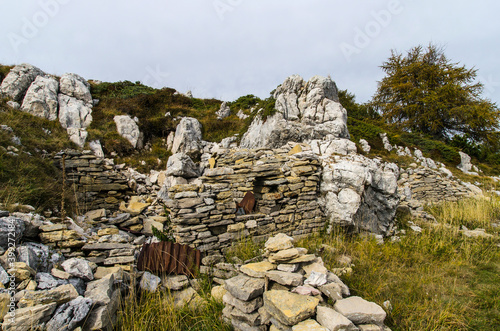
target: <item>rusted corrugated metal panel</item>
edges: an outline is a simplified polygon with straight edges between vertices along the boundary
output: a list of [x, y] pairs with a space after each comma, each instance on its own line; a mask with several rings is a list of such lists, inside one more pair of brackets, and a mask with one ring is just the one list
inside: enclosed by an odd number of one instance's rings
[[243, 198], [241, 202], [237, 204], [238, 209], [239, 208], [243, 208], [243, 209], [245, 212], [245, 214], [251, 214], [253, 211], [255, 204], [255, 197], [253, 193], [249, 191], [248, 191]]
[[160, 243], [144, 244], [139, 255], [137, 267], [140, 271], [158, 272], [172, 274], [181, 274], [194, 277], [199, 269], [201, 261], [201, 253], [200, 251], [189, 246], [171, 242], [158, 242]]

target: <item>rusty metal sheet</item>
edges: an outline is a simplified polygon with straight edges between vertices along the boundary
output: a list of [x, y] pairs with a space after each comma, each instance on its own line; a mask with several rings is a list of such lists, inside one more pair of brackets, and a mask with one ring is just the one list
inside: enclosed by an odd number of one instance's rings
[[160, 243], [144, 244], [139, 255], [137, 266], [138, 270], [142, 271], [146, 271], [173, 274], [181, 274], [193, 277], [195, 277], [199, 269], [201, 262], [201, 253], [200, 251], [189, 246], [171, 242], [158, 242]]
[[248, 191], [243, 198], [241, 202], [237, 204], [238, 209], [239, 208], [243, 208], [243, 209], [245, 212], [245, 214], [250, 214], [252, 213], [255, 206], [255, 198], [254, 194], [250, 191]]

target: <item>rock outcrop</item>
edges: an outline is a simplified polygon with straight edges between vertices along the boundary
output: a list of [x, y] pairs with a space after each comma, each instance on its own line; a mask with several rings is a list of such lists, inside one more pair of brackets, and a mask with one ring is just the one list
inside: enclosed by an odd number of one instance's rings
[[227, 102], [223, 102], [221, 105], [220, 109], [216, 112], [217, 118], [218, 119], [223, 119], [229, 116], [231, 112], [230, 108], [227, 104]]
[[56, 79], [48, 76], [37, 76], [34, 82], [30, 86], [25, 95], [21, 109], [22, 110], [36, 116], [48, 119], [49, 120], [56, 120], [58, 116], [58, 98], [59, 84]]
[[134, 148], [142, 147], [142, 135], [137, 124], [137, 122], [128, 115], [118, 115], [114, 117], [118, 133], [123, 137], [129, 141]]
[[197, 119], [189, 117], [184, 117], [177, 126], [174, 138], [173, 140], [172, 151], [173, 154], [181, 152], [189, 155], [190, 156], [196, 156], [201, 154], [201, 150], [203, 149], [202, 140], [201, 124]]
[[289, 141], [300, 142], [309, 142], [314, 139], [322, 139], [329, 135], [338, 138], [349, 138], [347, 127], [347, 112], [338, 101], [337, 90], [334, 82], [329, 78], [315, 76], [306, 82], [297, 74], [286, 79], [276, 90], [274, 96], [276, 100], [276, 113], [265, 120], [258, 114], [243, 137], [240, 146], [244, 148], [256, 148], [260, 147], [275, 148], [283, 146]]
[[14, 67], [5, 78], [2, 82], [0, 89], [1, 94], [10, 97], [13, 101], [21, 103], [23, 99], [26, 92], [36, 77], [44, 75], [44, 72], [38, 68], [29, 64], [22, 64]]
[[392, 228], [395, 214], [400, 199], [397, 190], [397, 182], [399, 175], [399, 169], [397, 165], [392, 163], [386, 163], [376, 159], [370, 159], [360, 155], [344, 156], [336, 155], [322, 160], [323, 168], [321, 187], [322, 198], [320, 202], [325, 209], [331, 225], [336, 224], [351, 226], [357, 229], [385, 235], [389, 233]]

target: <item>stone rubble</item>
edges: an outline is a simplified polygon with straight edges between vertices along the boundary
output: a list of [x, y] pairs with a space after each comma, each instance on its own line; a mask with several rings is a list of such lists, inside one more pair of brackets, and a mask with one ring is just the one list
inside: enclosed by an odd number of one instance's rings
[[[251, 263], [240, 266], [238, 275], [225, 281], [223, 288], [227, 292], [222, 296], [225, 307], [223, 311], [223, 318], [237, 330], [362, 330], [368, 327], [375, 327], [374, 330], [390, 330], [384, 324], [386, 313], [383, 308], [376, 304], [355, 296], [350, 297], [348, 288], [338, 277], [324, 267], [321, 258], [317, 257], [305, 262], [295, 262], [298, 257], [307, 256], [307, 250], [299, 248], [293, 248], [294, 239], [282, 233], [270, 238], [265, 243], [264, 261]], [[279, 264], [299, 264], [298, 270], [288, 272], [276, 270]], [[272, 258], [277, 255], [283, 256], [283, 260], [278, 263], [271, 263]], [[327, 300], [333, 302], [333, 306], [327, 305]], [[294, 250], [294, 254], [290, 254], [290, 250]], [[218, 288], [216, 292], [223, 290]]]

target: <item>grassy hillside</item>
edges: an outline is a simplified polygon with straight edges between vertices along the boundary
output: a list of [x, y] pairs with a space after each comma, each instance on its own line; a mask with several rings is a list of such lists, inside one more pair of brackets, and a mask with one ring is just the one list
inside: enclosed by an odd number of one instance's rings
[[[0, 129], [0, 202], [9, 203], [23, 203], [32, 205], [41, 210], [58, 207], [61, 200], [62, 177], [61, 172], [52, 164], [51, 155], [63, 149], [75, 146], [69, 141], [66, 131], [57, 122], [38, 118], [23, 112], [14, 110], [6, 105], [6, 99], [0, 101], [0, 124], [7, 126], [11, 129]], [[14, 140], [21, 143], [21, 145], [17, 145]]]

